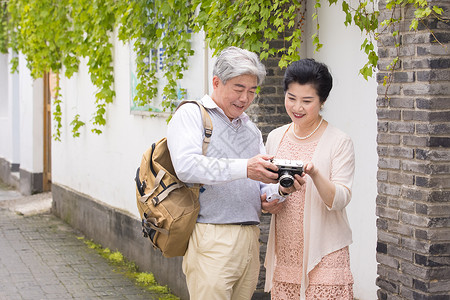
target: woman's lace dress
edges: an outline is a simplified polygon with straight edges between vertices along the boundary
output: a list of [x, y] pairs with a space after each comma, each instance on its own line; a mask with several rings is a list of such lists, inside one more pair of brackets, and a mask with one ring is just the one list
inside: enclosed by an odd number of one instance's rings
[[[303, 226], [305, 194], [305, 189], [303, 185], [300, 190], [294, 193], [287, 199], [283, 209], [276, 215], [275, 226], [275, 244], [277, 257], [271, 294], [272, 300], [279, 300], [300, 299], [300, 286], [302, 274], [302, 263], [304, 243]], [[347, 246], [322, 258], [321, 262], [309, 273], [309, 285], [306, 291], [306, 299], [353, 299], [353, 278], [350, 270], [349, 253]], [[316, 141], [306, 144], [300, 144], [293, 140], [286, 134], [283, 138], [276, 156], [278, 158], [307, 161], [311, 160], [318, 142]]]

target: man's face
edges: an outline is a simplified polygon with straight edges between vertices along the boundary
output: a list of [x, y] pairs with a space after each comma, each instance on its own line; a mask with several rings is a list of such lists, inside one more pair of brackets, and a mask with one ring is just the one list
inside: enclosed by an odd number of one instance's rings
[[225, 85], [216, 75], [213, 79], [213, 86], [214, 90], [212, 97], [215, 102], [224, 112], [229, 119], [232, 120], [240, 116], [251, 104], [255, 96], [257, 85], [257, 77], [254, 75], [241, 75], [228, 80]]

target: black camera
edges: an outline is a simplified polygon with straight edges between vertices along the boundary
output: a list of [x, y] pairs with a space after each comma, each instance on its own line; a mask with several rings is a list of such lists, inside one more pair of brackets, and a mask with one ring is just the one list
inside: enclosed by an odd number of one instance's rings
[[281, 186], [287, 188], [293, 185], [294, 183], [294, 175], [297, 174], [301, 175], [303, 172], [303, 162], [299, 160], [274, 159], [270, 161], [278, 167], [278, 180]]

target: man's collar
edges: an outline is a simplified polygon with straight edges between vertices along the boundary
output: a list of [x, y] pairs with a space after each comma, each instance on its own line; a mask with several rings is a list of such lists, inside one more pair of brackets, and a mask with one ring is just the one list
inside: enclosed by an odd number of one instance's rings
[[[221, 113], [222, 115], [226, 116], [224, 112], [214, 101], [209, 95], [205, 95], [201, 100], [205, 108], [210, 109], [215, 109]], [[240, 119], [243, 124], [244, 124], [250, 119], [248, 115], [244, 112], [240, 115], [240, 116], [234, 119], [230, 122], [234, 123], [238, 121]]]

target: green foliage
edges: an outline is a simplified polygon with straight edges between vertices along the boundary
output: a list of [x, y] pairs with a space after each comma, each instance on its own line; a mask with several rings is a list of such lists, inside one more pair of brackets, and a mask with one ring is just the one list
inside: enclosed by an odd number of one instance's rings
[[[185, 95], [185, 89], [179, 90], [178, 83], [188, 66], [188, 58], [194, 54], [190, 42], [192, 33], [204, 32], [206, 41], [215, 54], [229, 46], [234, 45], [256, 52], [262, 60], [274, 56], [280, 57], [279, 67], [284, 68], [292, 61], [300, 59], [299, 50], [302, 44], [306, 15], [306, 0], [190, 0], [0, 0], [0, 52], [6, 52], [8, 48], [17, 53], [22, 52], [33, 77], [37, 78], [50, 71], [59, 74], [63, 72], [68, 79], [77, 71], [82, 57], [87, 63], [92, 83], [96, 87], [95, 102], [96, 109], [90, 121], [93, 126], [92, 132], [99, 134], [106, 123], [106, 110], [115, 97], [112, 43], [115, 30], [120, 41], [131, 44], [136, 54], [137, 94], [134, 100], [140, 106], [157, 102], [158, 82], [155, 49], [162, 48], [165, 54], [163, 68], [162, 111], [172, 112], [175, 107], [175, 100]], [[425, 0], [386, 0], [386, 7], [393, 12], [379, 23], [380, 14], [375, 0], [360, 0], [355, 2], [346, 0], [328, 0], [328, 4], [340, 5], [345, 17], [343, 21], [346, 26], [353, 25], [358, 27], [366, 38], [360, 48], [367, 56], [367, 62], [359, 72], [366, 79], [374, 75], [379, 60], [374, 46], [380, 30], [391, 32], [394, 38], [399, 34], [395, 27], [401, 20], [394, 12], [405, 5], [414, 6], [414, 17], [410, 24], [410, 30], [417, 30], [419, 22], [431, 18], [442, 19], [443, 10], [436, 6], [432, 6]], [[314, 8], [311, 17], [315, 30], [310, 36], [316, 52], [323, 47], [319, 34], [320, 29], [318, 9], [324, 4], [323, 0], [314, 0]], [[55, 125], [54, 140], [60, 140], [62, 124], [61, 97], [58, 86], [57, 97], [53, 100]], [[76, 114], [71, 123], [73, 136], [78, 138], [80, 127], [87, 125], [80, 120], [80, 115]], [[13, 71], [17, 69], [18, 58], [11, 61]], [[392, 72], [395, 68], [398, 58], [389, 67]]]
[[122, 274], [136, 282], [136, 284], [154, 293], [159, 294], [159, 299], [170, 300], [178, 300], [180, 299], [171, 293], [167, 286], [162, 286], [157, 283], [152, 273], [143, 272], [139, 272], [137, 267], [135, 263], [127, 260], [120, 251], [112, 251], [108, 248], [103, 248], [102, 245], [94, 243], [92, 240], [87, 240], [83, 237], [77, 237], [78, 240], [83, 240], [87, 247], [94, 250], [111, 264], [115, 266], [115, 272]]
[[8, 2], [0, 2], [0, 53], [7, 53], [8, 49], [8, 30], [7, 28], [8, 24], [7, 3]]

